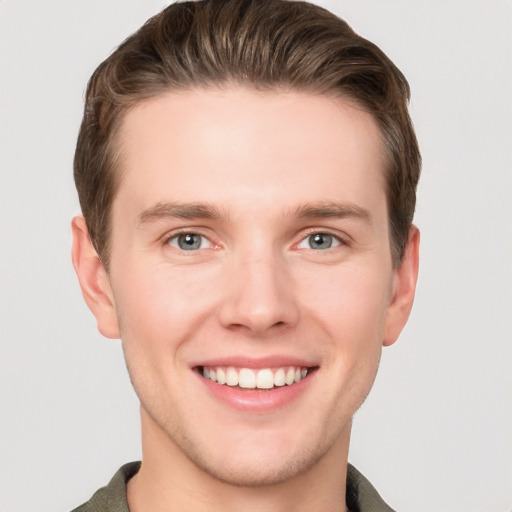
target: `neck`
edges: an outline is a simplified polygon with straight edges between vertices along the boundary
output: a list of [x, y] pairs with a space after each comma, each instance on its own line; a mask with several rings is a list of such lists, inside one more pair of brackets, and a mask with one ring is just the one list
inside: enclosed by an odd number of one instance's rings
[[307, 469], [281, 482], [250, 487], [230, 484], [211, 475], [200, 468], [150, 419], [146, 412], [142, 411], [143, 460], [140, 471], [128, 482], [127, 495], [130, 512], [142, 512], [148, 510], [155, 512], [164, 512], [170, 509], [178, 511], [197, 512], [207, 509], [211, 512], [225, 512], [225, 510], [236, 510], [240, 512], [316, 512], [346, 512], [345, 491], [350, 425], [329, 450]]

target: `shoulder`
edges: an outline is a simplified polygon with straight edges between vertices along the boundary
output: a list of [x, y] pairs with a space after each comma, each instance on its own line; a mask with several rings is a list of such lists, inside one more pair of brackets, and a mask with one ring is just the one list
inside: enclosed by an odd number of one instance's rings
[[121, 467], [106, 486], [101, 488], [92, 496], [90, 500], [73, 510], [72, 512], [129, 512], [126, 496], [126, 485], [129, 479], [137, 473], [140, 467], [140, 462], [131, 462]]
[[380, 495], [370, 482], [353, 466], [349, 463], [347, 470], [346, 499], [347, 505], [351, 512], [394, 512], [394, 510], [386, 504]]

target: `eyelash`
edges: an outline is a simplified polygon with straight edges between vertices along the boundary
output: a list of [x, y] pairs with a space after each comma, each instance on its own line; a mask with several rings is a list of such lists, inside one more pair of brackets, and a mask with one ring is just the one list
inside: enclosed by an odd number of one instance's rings
[[[304, 247], [304, 249], [312, 250], [316, 252], [320, 252], [336, 248], [336, 247], [349, 245], [346, 239], [341, 237], [326, 230], [320, 230], [311, 228], [307, 233], [294, 247], [300, 247], [301, 244], [305, 243], [309, 240], [309, 247]], [[177, 233], [174, 233], [164, 239], [164, 245], [170, 246], [183, 252], [194, 252], [205, 249], [205, 247], [191, 248], [187, 250], [180, 247], [173, 246], [171, 242], [178, 241], [180, 237], [184, 237], [188, 235], [200, 236], [203, 240], [207, 240], [212, 247], [206, 247], [212, 249], [220, 247], [218, 245], [211, 241], [209, 237], [197, 231], [189, 230], [182, 230]], [[335, 245], [322, 249], [314, 249], [311, 245], [311, 238], [318, 235], [321, 235], [331, 237]]]
[[[188, 235], [201, 237], [201, 239], [209, 242], [212, 246], [211, 248], [218, 248], [217, 244], [212, 242], [209, 237], [197, 231], [189, 230], [180, 230], [180, 231], [169, 236], [164, 239], [164, 245], [173, 247], [172, 242], [176, 240], [177, 243], [180, 237], [185, 237]], [[178, 246], [173, 248], [175, 248], [184, 252], [194, 252], [194, 249], [183, 249]]]
[[[307, 240], [316, 235], [326, 235], [333, 238], [336, 243], [337, 244], [334, 246], [323, 250], [327, 252], [327, 249], [336, 249], [342, 247], [349, 247], [351, 240], [349, 236], [343, 233], [338, 232], [334, 233], [330, 229], [312, 227], [307, 229], [305, 236], [302, 237], [299, 243], [295, 244], [295, 247], [307, 242]], [[307, 249], [316, 252], [322, 252], [322, 250], [315, 250], [309, 246]]]

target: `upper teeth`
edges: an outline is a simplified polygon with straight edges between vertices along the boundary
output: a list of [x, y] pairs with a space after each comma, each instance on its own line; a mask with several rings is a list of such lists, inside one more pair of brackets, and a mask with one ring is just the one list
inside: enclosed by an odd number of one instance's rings
[[291, 367], [281, 367], [273, 369], [267, 368], [256, 370], [247, 368], [221, 367], [203, 367], [203, 376], [208, 379], [223, 385], [233, 386], [237, 386], [248, 389], [270, 389], [276, 386], [290, 385], [298, 382], [304, 378], [308, 372], [307, 368], [289, 366]]

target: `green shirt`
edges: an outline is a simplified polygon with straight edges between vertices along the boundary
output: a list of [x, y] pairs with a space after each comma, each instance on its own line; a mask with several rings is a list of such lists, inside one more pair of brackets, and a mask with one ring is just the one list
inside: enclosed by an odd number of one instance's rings
[[[73, 512], [129, 512], [126, 494], [126, 485], [129, 479], [137, 473], [140, 467], [140, 462], [133, 462], [125, 465], [120, 468], [111, 480], [107, 486], [103, 487], [96, 492], [89, 501], [77, 508]], [[347, 474], [346, 497], [347, 505], [351, 512], [394, 512], [382, 499], [378, 493], [368, 480], [352, 466], [349, 463]]]

